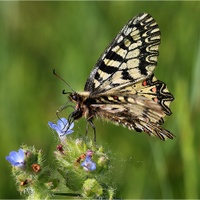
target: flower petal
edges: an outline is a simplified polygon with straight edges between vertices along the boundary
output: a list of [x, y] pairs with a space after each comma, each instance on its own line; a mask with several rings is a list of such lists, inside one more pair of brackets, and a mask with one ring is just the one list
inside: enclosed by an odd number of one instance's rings
[[48, 122], [48, 124], [52, 129], [57, 130], [58, 128], [59, 127], [55, 124], [51, 122]]
[[14, 151], [10, 152], [9, 156], [6, 156], [6, 160], [11, 163], [11, 165], [20, 167], [24, 166], [24, 162], [25, 156], [23, 149], [19, 149], [19, 150], [18, 152]]
[[86, 156], [85, 160], [81, 163], [81, 165], [85, 171], [91, 171], [96, 169], [96, 163], [92, 162], [91, 157], [90, 156]]
[[63, 128], [64, 130], [67, 125], [68, 124], [68, 120], [64, 118], [62, 118], [58, 120], [57, 125], [58, 127], [62, 132]]
[[6, 156], [6, 160], [12, 164], [14, 161], [12, 157], [10, 156]]
[[73, 121], [70, 125], [69, 129], [73, 129], [74, 127], [74, 123]]
[[96, 169], [96, 165], [93, 161], [90, 167], [90, 170], [95, 170]]
[[57, 122], [57, 124], [51, 123], [53, 122], [48, 122], [48, 125], [57, 132], [61, 140], [62, 139], [63, 141], [63, 136], [70, 134], [74, 132], [72, 129], [74, 127], [74, 123], [69, 124], [68, 120], [65, 118], [60, 118]]
[[20, 156], [21, 161], [24, 161], [25, 157], [25, 153], [24, 153], [23, 149], [19, 149], [18, 154], [19, 158]]
[[66, 135], [70, 134], [74, 132], [74, 130], [68, 130], [66, 133]]

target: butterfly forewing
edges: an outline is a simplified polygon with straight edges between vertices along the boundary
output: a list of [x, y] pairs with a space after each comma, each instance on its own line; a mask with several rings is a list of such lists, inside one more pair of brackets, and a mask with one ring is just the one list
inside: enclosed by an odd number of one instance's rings
[[132, 19], [126, 24], [100, 57], [93, 69], [85, 85], [84, 92], [71, 94], [70, 99], [76, 103], [75, 111], [69, 116], [75, 120], [85, 115], [87, 120], [94, 127], [91, 120], [96, 117], [109, 120], [113, 122], [135, 130], [139, 132], [143, 131], [147, 133], [158, 137], [163, 140], [167, 138], [173, 139], [173, 134], [160, 126], [164, 123], [164, 115], [171, 115], [171, 111], [168, 105], [174, 100], [173, 96], [168, 90], [165, 83], [156, 79], [153, 72], [157, 64], [158, 50], [160, 42], [160, 31], [158, 26], [154, 19], [148, 14], [142, 13]]
[[110, 92], [118, 90], [122, 87], [128, 85], [133, 84], [145, 78], [152, 73], [157, 64], [158, 49], [160, 42], [160, 32], [157, 24], [153, 18], [148, 14], [144, 13], [135, 17], [128, 22], [122, 29], [119, 34], [115, 37], [113, 41], [101, 56], [98, 61], [91, 73], [86, 83], [85, 87], [85, 91], [90, 91], [91, 95], [106, 92]]

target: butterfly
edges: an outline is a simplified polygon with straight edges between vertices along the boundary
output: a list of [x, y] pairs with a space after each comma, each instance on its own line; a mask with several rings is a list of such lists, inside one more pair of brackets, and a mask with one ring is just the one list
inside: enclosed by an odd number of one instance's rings
[[121, 125], [137, 132], [144, 132], [152, 136], [155, 136], [163, 140], [167, 138], [173, 139], [174, 135], [169, 131], [165, 129], [161, 126], [164, 122], [165, 115], [171, 115], [172, 113], [169, 107], [170, 104], [174, 99], [173, 95], [168, 91], [166, 84], [155, 77], [153, 72], [157, 64], [158, 52], [160, 41], [160, 31], [158, 25], [152, 16], [146, 13], [142, 13], [131, 19], [131, 20], [125, 25], [99, 58], [86, 82], [83, 92], [70, 92], [69, 97], [70, 101], [75, 103], [74, 111], [69, 116], [69, 120], [71, 123], [75, 120], [84, 117], [87, 119], [87, 128], [89, 123], [94, 129], [94, 140], [96, 140], [96, 135], [95, 126], [93, 122], [94, 117], [110, 121], [117, 125]]

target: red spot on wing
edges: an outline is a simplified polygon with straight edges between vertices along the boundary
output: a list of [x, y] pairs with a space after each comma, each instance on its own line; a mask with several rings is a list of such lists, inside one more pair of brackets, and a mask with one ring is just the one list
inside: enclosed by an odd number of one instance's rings
[[115, 100], [118, 100], [118, 96], [113, 96], [114, 101]]
[[152, 92], [156, 93], [157, 90], [156, 87], [154, 87], [150, 90], [152, 90]]
[[142, 83], [143, 86], [146, 86], [147, 85], [147, 81], [145, 79]]
[[152, 99], [153, 101], [157, 103], [158, 102], [158, 98], [156, 97]]

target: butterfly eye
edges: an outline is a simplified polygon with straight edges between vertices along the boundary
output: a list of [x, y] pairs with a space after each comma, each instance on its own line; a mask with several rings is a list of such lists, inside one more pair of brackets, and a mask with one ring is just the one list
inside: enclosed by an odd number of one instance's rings
[[76, 93], [72, 93], [70, 96], [71, 99], [75, 101], [79, 100], [78, 99], [78, 95]]

